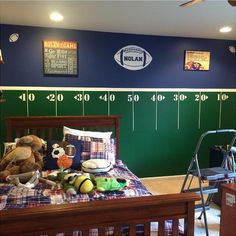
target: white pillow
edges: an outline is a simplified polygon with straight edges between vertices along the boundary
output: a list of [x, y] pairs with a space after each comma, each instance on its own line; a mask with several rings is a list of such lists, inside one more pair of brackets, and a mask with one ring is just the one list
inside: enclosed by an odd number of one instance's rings
[[236, 153], [236, 146], [232, 146], [230, 150], [233, 154]]
[[75, 129], [73, 129], [65, 126], [63, 127], [63, 131], [64, 137], [67, 133], [68, 134], [79, 136], [83, 136], [97, 138], [111, 138], [112, 132], [104, 132], [90, 131], [86, 131]]
[[112, 167], [112, 163], [105, 159], [89, 159], [91, 160], [84, 161], [82, 164], [82, 170], [85, 172], [91, 173], [108, 172]]

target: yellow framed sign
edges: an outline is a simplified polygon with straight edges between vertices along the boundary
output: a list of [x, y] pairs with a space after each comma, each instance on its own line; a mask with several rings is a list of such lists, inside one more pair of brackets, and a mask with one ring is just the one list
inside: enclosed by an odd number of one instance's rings
[[210, 52], [206, 51], [192, 51], [186, 50], [185, 53], [184, 66], [184, 70], [193, 71], [208, 71], [210, 68]]

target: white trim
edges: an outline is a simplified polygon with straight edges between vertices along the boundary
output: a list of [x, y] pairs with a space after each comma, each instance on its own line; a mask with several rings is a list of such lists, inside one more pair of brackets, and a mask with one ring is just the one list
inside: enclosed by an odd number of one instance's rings
[[85, 106], [84, 95], [84, 91], [82, 91], [82, 111], [83, 117], [85, 114]]
[[157, 91], [155, 94], [155, 129], [157, 132], [158, 128], [158, 110], [157, 103], [158, 105], [157, 96]]
[[135, 107], [134, 102], [135, 104], [134, 97], [134, 92], [132, 92], [132, 130], [135, 131]]
[[55, 92], [55, 116], [58, 116], [58, 97], [56, 89], [54, 92]]
[[29, 116], [29, 95], [27, 90], [26, 95], [26, 106], [27, 116]]
[[178, 94], [177, 107], [177, 130], [181, 129], [180, 128], [180, 97], [179, 92], [178, 90]]
[[24, 86], [0, 86], [0, 90], [26, 90], [30, 91], [34, 90], [43, 91], [56, 91], [54, 90], [63, 91], [101, 91], [128, 92], [132, 91], [137, 92], [173, 92], [201, 92], [220, 92], [218, 91], [225, 92], [236, 92], [236, 88], [117, 88], [97, 87], [40, 87], [28, 86], [30, 87]]
[[199, 104], [198, 109], [198, 114], [199, 112], [198, 117], [198, 129], [202, 128], [201, 127], [201, 107], [202, 103], [201, 98], [201, 92], [199, 92], [199, 102], [198, 106]]
[[222, 91], [220, 94], [219, 108], [219, 130], [221, 128], [221, 124], [222, 112]]
[[110, 113], [110, 91], [108, 91], [107, 94], [108, 98], [107, 105], [107, 109], [108, 113], [107, 111], [109, 117]]

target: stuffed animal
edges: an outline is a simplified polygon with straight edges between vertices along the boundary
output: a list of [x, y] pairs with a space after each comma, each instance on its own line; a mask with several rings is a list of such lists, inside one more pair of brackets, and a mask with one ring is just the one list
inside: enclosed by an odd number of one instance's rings
[[1, 179], [5, 179], [8, 175], [14, 175], [29, 172], [38, 170], [42, 170], [43, 164], [43, 156], [40, 152], [40, 148], [41, 150], [43, 146], [43, 140], [38, 137], [34, 135], [27, 135], [29, 136], [24, 136], [18, 140], [16, 144], [16, 148], [15, 148], [7, 153], [5, 155], [1, 160], [0, 163], [0, 177]]
[[91, 179], [90, 180], [89, 174], [82, 174], [78, 172], [70, 172], [70, 170], [66, 170], [64, 171], [60, 170], [51, 173], [48, 175], [48, 179], [54, 181], [60, 181], [61, 188], [69, 195], [75, 195], [78, 193], [90, 193], [94, 188], [94, 186]]
[[115, 178], [99, 177], [95, 177], [96, 186], [96, 190], [99, 192], [114, 191], [118, 191], [122, 189], [127, 186], [128, 186], [128, 181], [124, 179]]
[[17, 187], [30, 188], [30, 189], [35, 187], [39, 182], [48, 184], [49, 185], [54, 186], [57, 184], [54, 182], [41, 177], [40, 174], [40, 173], [37, 169], [37, 171], [28, 172], [15, 175], [9, 175], [6, 177], [6, 181], [10, 183], [15, 184]]
[[91, 180], [88, 176], [83, 174], [84, 175], [73, 173], [64, 175], [63, 188], [66, 192], [67, 193], [71, 194], [84, 193], [90, 193], [94, 188], [94, 186]]
[[51, 154], [53, 158], [57, 159], [57, 166], [62, 169], [66, 168], [70, 168], [72, 166], [73, 160], [74, 157], [76, 153], [76, 149], [75, 146], [66, 141], [61, 141], [63, 142], [58, 142], [53, 144], [52, 147], [52, 152]]

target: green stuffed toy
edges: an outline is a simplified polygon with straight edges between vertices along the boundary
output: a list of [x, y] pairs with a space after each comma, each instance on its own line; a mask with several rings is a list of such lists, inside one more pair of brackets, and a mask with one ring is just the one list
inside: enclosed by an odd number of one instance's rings
[[128, 181], [124, 179], [115, 178], [99, 177], [95, 177], [96, 186], [96, 190], [99, 192], [114, 191], [118, 191], [128, 186]]

